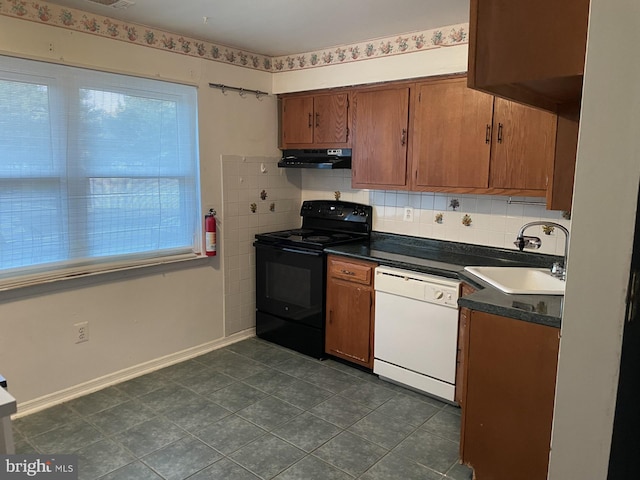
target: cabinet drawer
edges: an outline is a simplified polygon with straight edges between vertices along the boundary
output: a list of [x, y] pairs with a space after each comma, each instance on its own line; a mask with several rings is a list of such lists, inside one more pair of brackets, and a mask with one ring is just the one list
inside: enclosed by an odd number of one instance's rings
[[372, 266], [366, 264], [362, 264], [339, 260], [334, 258], [329, 258], [328, 263], [328, 273], [330, 277], [336, 278], [352, 282], [360, 283], [366, 285], [370, 285], [372, 276]]

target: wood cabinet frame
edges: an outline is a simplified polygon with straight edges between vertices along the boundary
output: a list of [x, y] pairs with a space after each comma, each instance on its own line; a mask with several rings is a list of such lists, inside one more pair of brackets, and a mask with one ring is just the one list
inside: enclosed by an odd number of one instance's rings
[[[334, 255], [327, 255], [327, 293], [326, 298], [327, 306], [325, 330], [325, 351], [329, 354], [367, 368], [372, 369], [374, 358], [374, 330], [375, 294], [373, 284], [374, 269], [378, 264], [361, 260]], [[364, 305], [359, 305], [358, 301], [363, 301]], [[359, 327], [364, 330], [354, 332]], [[348, 316], [355, 312], [356, 316]], [[353, 336], [345, 339], [345, 335]]]
[[[306, 92], [291, 94], [283, 94], [278, 97], [278, 110], [279, 116], [278, 129], [279, 145], [280, 149], [343, 148], [350, 148], [352, 135], [351, 94], [351, 89], [342, 88], [338, 89], [322, 90], [315, 92]], [[285, 111], [287, 104], [295, 106], [297, 110], [289, 113]], [[287, 131], [293, 131], [293, 139], [285, 138]]]
[[[419, 85], [451, 79], [466, 79], [466, 73], [461, 73], [357, 86], [279, 95], [280, 118], [282, 118], [282, 98], [309, 97], [337, 93], [348, 93], [350, 107], [347, 114], [347, 123], [349, 127], [349, 147], [353, 148], [357, 141], [358, 130], [357, 107], [353, 107], [358, 93], [381, 91], [403, 88], [409, 88], [408, 111], [406, 140], [406, 157], [396, 158], [392, 168], [404, 172], [404, 181], [397, 179], [393, 182], [373, 181], [361, 178], [357, 169], [364, 168], [356, 161], [352, 173], [352, 187], [383, 190], [420, 191], [466, 194], [478, 194], [512, 196], [541, 197], [546, 199], [547, 209], [556, 210], [570, 210], [572, 200], [579, 113], [579, 107], [565, 106], [557, 120], [557, 124], [554, 155], [550, 155], [547, 164], [548, 183], [545, 188], [503, 188], [497, 187], [488, 182], [486, 187], [460, 187], [429, 185], [418, 185], [415, 179], [417, 171], [417, 161], [413, 140], [415, 132], [418, 96], [416, 92]], [[336, 148], [347, 147], [342, 144], [285, 144], [286, 148]], [[492, 142], [496, 133], [492, 127]], [[357, 157], [357, 148], [353, 153]], [[281, 139], [281, 123], [279, 135]]]
[[472, 467], [478, 478], [490, 478], [496, 480], [511, 480], [516, 477], [525, 480], [547, 479], [547, 472], [551, 438], [560, 332], [557, 328], [471, 310], [468, 328], [466, 371], [461, 431], [461, 454], [462, 462]]

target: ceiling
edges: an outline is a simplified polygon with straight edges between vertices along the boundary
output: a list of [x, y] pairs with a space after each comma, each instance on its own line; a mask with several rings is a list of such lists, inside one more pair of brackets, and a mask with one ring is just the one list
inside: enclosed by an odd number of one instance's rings
[[[47, 0], [52, 3], [162, 30], [269, 56], [280, 56], [323, 49], [334, 46], [356, 43], [372, 39], [468, 22], [469, 18], [469, 0], [223, 0]], [[117, 1], [114, 6], [101, 5], [112, 1]], [[118, 5], [129, 5], [123, 8]]]

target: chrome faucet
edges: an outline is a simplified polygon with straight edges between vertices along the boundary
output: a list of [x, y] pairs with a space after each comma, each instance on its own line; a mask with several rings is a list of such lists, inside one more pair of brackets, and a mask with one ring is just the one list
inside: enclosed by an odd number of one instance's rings
[[524, 248], [537, 249], [543, 244], [539, 237], [531, 236], [525, 236], [524, 232], [528, 227], [540, 225], [541, 226], [551, 226], [556, 227], [565, 233], [565, 239], [564, 258], [562, 264], [555, 262], [551, 268], [551, 274], [555, 277], [564, 280], [566, 279], [566, 268], [568, 251], [568, 247], [570, 235], [569, 231], [563, 226], [557, 223], [545, 221], [536, 221], [527, 223], [521, 227], [517, 235], [517, 239], [514, 243], [522, 252]]

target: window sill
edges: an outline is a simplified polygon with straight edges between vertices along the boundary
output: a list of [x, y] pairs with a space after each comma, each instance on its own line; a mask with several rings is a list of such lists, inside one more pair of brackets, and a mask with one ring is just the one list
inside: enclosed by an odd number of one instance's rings
[[33, 277], [0, 282], [0, 301], [32, 294], [43, 293], [76, 287], [80, 285], [84, 286], [123, 280], [135, 277], [150, 275], [161, 272], [163, 273], [206, 265], [211, 263], [217, 256], [212, 257], [196, 254], [184, 254], [145, 260], [138, 263], [118, 264], [105, 264], [102, 268], [86, 272], [65, 273], [61, 272], [57, 275]]

